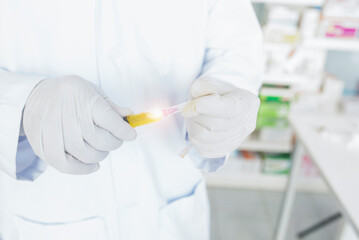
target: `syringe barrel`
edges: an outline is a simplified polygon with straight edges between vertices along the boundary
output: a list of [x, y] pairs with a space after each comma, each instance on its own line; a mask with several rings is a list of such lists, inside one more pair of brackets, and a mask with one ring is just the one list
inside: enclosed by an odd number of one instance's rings
[[141, 114], [130, 115], [122, 118], [132, 127], [137, 127], [143, 125], [159, 121], [163, 118], [161, 117], [153, 117], [150, 112], [139, 113]]

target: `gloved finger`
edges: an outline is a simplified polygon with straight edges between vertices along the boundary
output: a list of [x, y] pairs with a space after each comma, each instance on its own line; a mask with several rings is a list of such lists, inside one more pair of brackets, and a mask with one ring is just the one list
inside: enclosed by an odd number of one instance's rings
[[229, 118], [237, 116], [237, 107], [236, 100], [226, 96], [214, 95], [206, 96], [194, 99], [190, 103], [186, 105], [182, 111], [183, 117], [188, 118], [200, 115], [204, 115], [221, 118]]
[[236, 118], [232, 119], [228, 118], [221, 118], [204, 115], [200, 115], [192, 118], [191, 121], [197, 123], [202, 126], [208, 129], [208, 130], [212, 132], [227, 131], [233, 129], [238, 126], [238, 123], [241, 123], [240, 119]]
[[97, 86], [98, 85], [92, 84], [93, 87], [96, 92], [101, 96], [102, 96], [105, 101], [109, 104], [111, 108], [119, 114], [121, 115], [121, 117], [127, 116], [133, 114], [132, 110], [131, 110], [128, 108], [122, 108], [120, 107], [116, 104], [112, 102], [110, 98], [106, 96], [102, 89]]
[[[64, 145], [65, 151], [69, 153], [80, 161], [87, 163], [95, 163], [104, 160], [107, 156], [109, 152], [98, 150], [89, 145], [83, 138], [83, 131], [88, 133], [88, 128], [84, 128], [84, 126], [81, 126], [81, 119], [79, 125], [79, 119], [76, 117], [64, 117], [62, 122], [63, 128], [62, 132], [63, 132]], [[71, 108], [67, 109], [71, 116], [76, 116], [75, 108]], [[87, 120], [87, 122], [92, 122], [89, 120]], [[88, 119], [91, 119], [90, 116]], [[90, 127], [94, 125], [92, 124]]]
[[191, 143], [196, 150], [199, 154], [201, 156], [205, 158], [220, 158], [227, 155], [227, 154], [231, 152], [237, 148], [236, 146], [228, 145], [227, 144], [223, 146], [218, 147], [218, 145], [214, 143], [207, 143], [205, 144], [197, 142], [194, 140], [193, 139]]
[[222, 95], [230, 91], [234, 88], [231, 84], [221, 81], [214, 79], [210, 79], [206, 78], [208, 79], [199, 79], [194, 82], [191, 87], [191, 95], [193, 98], [197, 98], [202, 96], [211, 95]]
[[51, 121], [53, 124], [45, 124], [43, 127], [43, 131], [41, 141], [42, 141], [43, 151], [39, 156], [43, 156], [44, 160], [52, 166], [61, 172], [65, 173], [74, 174], [84, 174], [91, 173], [99, 169], [99, 164], [86, 164], [76, 160], [72, 157], [66, 153], [65, 154], [62, 130], [62, 119], [53, 117]]
[[110, 105], [110, 107], [122, 117], [129, 116], [127, 115], [132, 115], [134, 114], [132, 110], [128, 108], [125, 108], [119, 107], [117, 104], [113, 103], [107, 96], [104, 98], [106, 102]]
[[187, 104], [182, 112], [185, 117], [191, 117], [202, 114], [209, 116], [227, 118], [232, 118], [236, 117], [243, 118], [250, 112], [254, 109], [258, 109], [259, 105], [259, 101], [258, 97], [247, 91], [238, 90], [234, 90], [222, 96], [218, 95], [214, 95], [201, 97], [193, 100], [188, 104]]
[[193, 117], [191, 120], [187, 122], [187, 128], [189, 135], [201, 142], [206, 143], [219, 143], [229, 141], [237, 144], [243, 140], [239, 140], [245, 138], [254, 131], [256, 125], [256, 121], [251, 118], [248, 119], [249, 121], [246, 120], [241, 122], [238, 122], [231, 127], [223, 130], [214, 130], [209, 128], [201, 123], [201, 121], [195, 121]]
[[113, 134], [106, 130], [102, 128], [98, 127], [92, 123], [91, 122], [84, 132], [83, 133], [84, 142], [85, 141], [95, 149], [101, 151], [112, 151], [117, 149], [123, 144], [123, 140], [116, 138]]
[[127, 116], [132, 115], [134, 114], [132, 110], [128, 108], [124, 108], [120, 107], [115, 104], [111, 105], [112, 109], [116, 112], [122, 117], [123, 117]]
[[103, 160], [108, 156], [109, 152], [105, 151], [96, 150], [82, 139], [81, 140], [77, 140], [73, 139], [74, 140], [66, 141], [65, 144], [65, 150], [70, 154], [80, 161], [84, 163], [95, 163], [99, 162]]
[[215, 143], [220, 144], [226, 141], [236, 141], [236, 139], [240, 137], [244, 132], [244, 128], [240, 126], [231, 129], [226, 131], [217, 131], [215, 132], [196, 122], [191, 121], [191, 122], [188, 127], [187, 125], [189, 136], [189, 137], [196, 140], [201, 143]]
[[192, 136], [194, 135], [189, 134], [189, 140], [191, 144], [202, 157], [209, 158], [217, 158], [222, 157], [236, 148], [233, 144], [225, 141], [217, 142], [218, 141], [212, 142], [204, 142], [197, 138], [197, 136]]
[[64, 173], [72, 174], [77, 175], [81, 175], [88, 174], [92, 173], [96, 171], [100, 168], [100, 165], [98, 163], [88, 164], [81, 162], [71, 155], [66, 153], [66, 164], [63, 164], [60, 168], [56, 168], [60, 171]]
[[137, 135], [135, 129], [131, 127], [128, 123], [125, 122], [121, 116], [115, 111], [112, 108], [103, 98], [99, 97], [94, 104], [92, 108], [92, 118], [95, 124], [100, 127], [108, 131], [112, 134], [119, 139], [124, 140], [134, 140]]
[[217, 133], [209, 133], [205, 138], [205, 135], [191, 134], [189, 131], [189, 140], [190, 142], [200, 154], [202, 157], [213, 158], [222, 157], [232, 151], [239, 147], [242, 142], [243, 142], [247, 135], [243, 132], [239, 132], [235, 134], [231, 134]]
[[213, 132], [226, 131], [233, 131], [233, 129], [238, 128], [236, 127], [242, 126], [248, 130], [248, 132], [251, 132], [255, 130], [256, 124], [257, 109], [254, 108], [244, 116], [242, 115], [231, 118], [222, 118], [209, 116], [205, 115], [201, 115], [190, 118], [191, 122], [195, 122]]
[[218, 139], [218, 134], [214, 134], [214, 133], [210, 131], [211, 130], [202, 125], [196, 122], [192, 121], [191, 120], [187, 127], [188, 132], [189, 136], [189, 140], [195, 140], [201, 143], [218, 142], [220, 142], [220, 139]]
[[87, 109], [83, 109], [82, 119], [80, 117], [81, 132], [83, 139], [96, 150], [108, 152], [109, 151], [115, 150], [123, 144], [123, 140], [117, 138], [113, 134], [106, 130], [98, 126], [93, 122], [92, 115], [90, 107]]

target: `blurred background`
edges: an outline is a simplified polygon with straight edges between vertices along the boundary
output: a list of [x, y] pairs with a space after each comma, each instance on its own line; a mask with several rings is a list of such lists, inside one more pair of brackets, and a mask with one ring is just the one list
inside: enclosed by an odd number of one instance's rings
[[[265, 45], [265, 72], [263, 76], [263, 86], [260, 92], [261, 105], [256, 130], [229, 159], [226, 165], [216, 173], [206, 174], [211, 207], [211, 217], [212, 240], [261, 240], [274, 239], [283, 202], [284, 194], [290, 172], [296, 136], [288, 121], [288, 116], [294, 112], [324, 114], [341, 114], [359, 117], [359, 0], [251, 0], [263, 30]], [[330, 191], [309, 155], [304, 151], [300, 157], [299, 178], [296, 185], [297, 193], [290, 218], [286, 240], [297, 239], [326, 240], [340, 239], [344, 223], [343, 218], [339, 218], [305, 236], [299, 237], [299, 233], [339, 212], [340, 207], [336, 198]], [[353, 237], [345, 239], [358, 239]]]

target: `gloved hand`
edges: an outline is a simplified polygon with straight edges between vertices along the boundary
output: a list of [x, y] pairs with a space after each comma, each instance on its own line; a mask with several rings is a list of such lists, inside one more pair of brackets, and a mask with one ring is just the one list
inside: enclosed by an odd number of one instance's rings
[[23, 128], [29, 142], [35, 154], [52, 166], [61, 172], [72, 174], [87, 174], [95, 171], [99, 169], [99, 162], [107, 157], [109, 151], [114, 150], [120, 147], [124, 140], [134, 140], [136, 137], [136, 131], [121, 118], [132, 113], [130, 110], [118, 107], [109, 100], [98, 87], [79, 77], [75, 76], [63, 76], [58, 78], [48, 79], [42, 81], [35, 87], [27, 100], [23, 114]]
[[246, 90], [235, 87], [227, 83], [211, 79], [198, 79], [191, 85], [191, 95], [193, 99], [190, 103], [186, 105], [182, 112], [186, 120], [186, 124], [189, 140], [202, 157], [207, 158], [219, 158], [224, 156], [237, 148], [249, 134], [253, 132], [256, 126], [256, 120], [260, 102], [257, 96]]

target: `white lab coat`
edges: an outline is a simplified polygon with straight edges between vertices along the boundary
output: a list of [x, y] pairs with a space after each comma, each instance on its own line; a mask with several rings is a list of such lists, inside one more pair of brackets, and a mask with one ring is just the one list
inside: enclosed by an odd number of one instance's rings
[[109, 97], [119, 105], [140, 112], [156, 106], [165, 107], [188, 100], [189, 85], [199, 76], [215, 78], [255, 92], [260, 84], [258, 76], [260, 72], [261, 32], [248, 0], [62, 0], [0, 0], [0, 171], [0, 240], [47, 239], [109, 239], [202, 240], [209, 239], [209, 212], [205, 186], [200, 170], [196, 169], [188, 157], [181, 159], [177, 155], [185, 145], [183, 133], [183, 119], [179, 116], [157, 123], [138, 128], [138, 138], [133, 142], [126, 143], [101, 163], [101, 169], [96, 173], [84, 176], [74, 176], [63, 174], [50, 167], [35, 181], [16, 181], [16, 157], [22, 110], [31, 91], [41, 79], [70, 74], [75, 74], [101, 86]]

